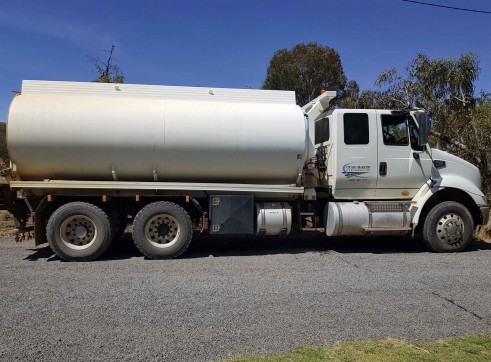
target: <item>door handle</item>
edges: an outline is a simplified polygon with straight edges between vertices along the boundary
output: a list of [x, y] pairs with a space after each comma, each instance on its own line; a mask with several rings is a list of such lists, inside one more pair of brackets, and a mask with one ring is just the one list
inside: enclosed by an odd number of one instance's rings
[[380, 162], [379, 167], [379, 175], [384, 176], [387, 174], [387, 163], [385, 162]]

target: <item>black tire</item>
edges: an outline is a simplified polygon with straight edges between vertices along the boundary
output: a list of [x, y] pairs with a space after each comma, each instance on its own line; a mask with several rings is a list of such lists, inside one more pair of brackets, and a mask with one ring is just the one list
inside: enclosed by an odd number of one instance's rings
[[464, 250], [472, 240], [474, 228], [474, 224], [473, 219], [468, 209], [460, 203], [451, 201], [445, 201], [433, 207], [429, 212], [424, 222], [422, 235], [424, 243], [431, 250], [437, 252], [456, 252]]
[[60, 207], [52, 214], [48, 221], [46, 235], [50, 246], [54, 253], [64, 260], [69, 261], [90, 261], [95, 259], [102, 255], [107, 249], [111, 243], [112, 239], [112, 230], [110, 220], [108, 216], [103, 210], [96, 206], [85, 202], [71, 202]]
[[193, 229], [191, 220], [189, 214], [181, 207], [174, 203], [163, 201], [158, 201], [150, 204], [141, 209], [136, 216], [133, 223], [133, 239], [137, 248], [147, 257], [155, 259], [166, 259], [175, 258], [182, 254], [190, 245], [193, 234]]

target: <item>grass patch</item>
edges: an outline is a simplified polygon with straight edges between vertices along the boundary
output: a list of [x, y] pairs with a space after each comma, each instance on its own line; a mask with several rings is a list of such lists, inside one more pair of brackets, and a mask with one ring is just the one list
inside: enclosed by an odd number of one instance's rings
[[221, 361], [246, 362], [284, 362], [295, 361], [304, 362], [327, 361], [384, 361], [491, 361], [491, 336], [476, 335], [472, 336], [445, 339], [434, 342], [419, 342], [411, 343], [402, 340], [390, 339], [375, 341], [339, 342], [332, 346], [324, 347], [308, 346], [298, 347], [291, 351], [258, 356], [247, 355], [238, 357], [230, 357]]

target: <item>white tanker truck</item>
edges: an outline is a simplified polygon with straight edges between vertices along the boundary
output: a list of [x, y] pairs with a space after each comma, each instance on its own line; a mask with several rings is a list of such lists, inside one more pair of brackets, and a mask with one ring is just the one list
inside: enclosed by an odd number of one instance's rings
[[329, 104], [336, 92], [326, 92], [302, 108], [296, 105], [294, 92], [259, 90], [39, 81], [25, 81], [10, 106], [7, 123], [7, 140], [11, 163], [1, 171], [8, 181], [3, 187], [4, 207], [14, 215], [21, 230], [28, 230], [26, 223], [32, 217], [36, 244], [47, 243], [60, 258], [72, 261], [88, 261], [99, 257], [132, 220], [134, 242], [142, 253], [151, 258], [175, 258], [188, 248], [194, 234], [284, 236], [294, 233], [324, 232], [328, 237], [348, 235], [418, 235], [431, 250], [442, 252], [463, 250], [470, 243], [474, 229], [488, 221], [489, 208], [481, 187], [480, 173], [475, 166], [453, 155], [431, 148], [427, 143], [429, 118], [421, 111], [330, 109]]

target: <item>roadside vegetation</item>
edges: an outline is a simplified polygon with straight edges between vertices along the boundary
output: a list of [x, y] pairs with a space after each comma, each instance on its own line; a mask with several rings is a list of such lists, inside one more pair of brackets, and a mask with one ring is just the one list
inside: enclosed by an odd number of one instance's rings
[[7, 149], [6, 140], [6, 123], [1, 123], [0, 121], [0, 158], [3, 159], [7, 165], [9, 161], [9, 157]]
[[491, 243], [491, 221], [489, 221], [488, 224], [483, 227], [475, 236], [476, 239], [482, 241], [489, 243]]
[[362, 361], [366, 362], [385, 361], [471, 361], [475, 362], [491, 360], [491, 336], [476, 335], [464, 337], [443, 339], [435, 342], [417, 342], [411, 343], [403, 340], [391, 339], [376, 341], [341, 342], [328, 347], [305, 346], [296, 348], [290, 352], [284, 352], [258, 356], [250, 355], [226, 358], [222, 362], [287, 362], [291, 361], [306, 362], [329, 361]]

